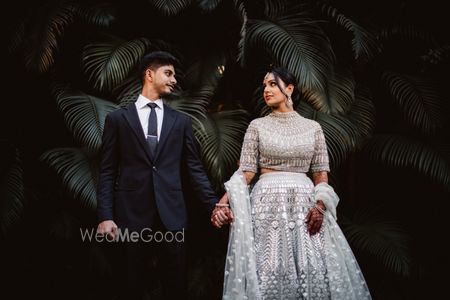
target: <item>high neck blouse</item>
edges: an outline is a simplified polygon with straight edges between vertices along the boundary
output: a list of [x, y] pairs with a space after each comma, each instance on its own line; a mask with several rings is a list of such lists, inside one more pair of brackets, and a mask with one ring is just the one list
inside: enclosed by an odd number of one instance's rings
[[306, 173], [311, 172], [329, 171], [329, 162], [326, 144], [321, 126], [318, 122], [300, 116], [296, 111], [290, 112], [273, 112], [264, 117], [255, 119], [249, 124], [245, 135], [240, 158], [240, 170], [257, 173], [259, 168], [266, 168], [281, 171]]

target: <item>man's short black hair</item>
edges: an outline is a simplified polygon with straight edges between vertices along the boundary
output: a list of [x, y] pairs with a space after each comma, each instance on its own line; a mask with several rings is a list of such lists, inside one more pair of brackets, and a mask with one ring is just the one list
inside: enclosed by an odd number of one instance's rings
[[171, 65], [175, 67], [179, 64], [178, 60], [171, 54], [167, 52], [163, 51], [155, 51], [145, 55], [141, 61], [139, 72], [140, 72], [142, 80], [142, 82], [145, 76], [145, 72], [149, 69], [155, 70], [162, 66], [164, 66]]

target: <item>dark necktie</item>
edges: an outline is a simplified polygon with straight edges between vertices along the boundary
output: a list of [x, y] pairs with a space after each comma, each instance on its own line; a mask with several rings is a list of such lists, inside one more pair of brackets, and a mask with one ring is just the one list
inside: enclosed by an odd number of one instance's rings
[[152, 102], [147, 104], [150, 107], [151, 111], [149, 117], [148, 125], [147, 140], [148, 146], [149, 144], [150, 151], [154, 158], [156, 152], [157, 144], [158, 146], [157, 129], [157, 122], [156, 107], [158, 107], [159, 106], [155, 103]]

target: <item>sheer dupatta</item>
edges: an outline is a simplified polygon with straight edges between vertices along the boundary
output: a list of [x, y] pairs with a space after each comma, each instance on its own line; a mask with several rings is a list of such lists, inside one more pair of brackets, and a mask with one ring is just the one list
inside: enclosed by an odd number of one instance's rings
[[253, 228], [251, 216], [251, 206], [248, 187], [242, 170], [237, 170], [227, 183], [224, 184], [228, 194], [230, 205], [234, 215], [234, 221], [230, 226], [228, 248], [225, 267], [224, 282], [223, 299], [237, 300], [246, 299], [256, 300], [260, 299], [258, 284], [254, 246]]

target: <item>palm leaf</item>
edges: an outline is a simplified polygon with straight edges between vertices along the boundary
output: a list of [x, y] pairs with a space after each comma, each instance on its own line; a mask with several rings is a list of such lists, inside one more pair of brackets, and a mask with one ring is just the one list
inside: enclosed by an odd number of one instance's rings
[[23, 44], [25, 37], [25, 25], [26, 25], [24, 20], [20, 20], [14, 25], [10, 31], [12, 32], [11, 34], [10, 41], [8, 44], [8, 52], [10, 53], [14, 53], [14, 52], [19, 50], [19, 49]]
[[187, 115], [192, 119], [194, 131], [197, 137], [198, 138], [205, 135], [205, 129], [203, 125], [203, 121], [206, 117], [206, 110], [212, 97], [214, 93], [214, 88], [207, 86], [205, 86], [197, 90], [191, 91], [184, 91], [179, 95], [170, 95], [166, 97], [165, 102], [170, 107]]
[[177, 15], [182, 11], [188, 7], [192, 2], [192, 0], [150, 0], [150, 2], [155, 8], [158, 11], [162, 14], [168, 16], [172, 16]]
[[209, 55], [201, 59], [190, 65], [186, 72], [184, 76], [184, 85], [186, 89], [195, 89], [206, 85], [212, 87], [216, 87], [220, 78], [223, 76], [224, 69], [223, 68], [226, 63], [226, 59], [224, 54], [216, 52]]
[[110, 102], [84, 93], [80, 91], [67, 89], [63, 90], [59, 90], [56, 94], [57, 105], [62, 113], [67, 126], [79, 144], [86, 147], [95, 152], [99, 150], [101, 145], [101, 138], [103, 131], [105, 118], [108, 113], [116, 110], [118, 106]]
[[411, 255], [409, 249], [409, 238], [404, 229], [400, 227], [398, 223], [384, 220], [382, 217], [383, 214], [372, 209], [358, 210], [354, 215], [351, 221], [344, 222], [341, 227], [348, 241], [357, 252], [367, 256], [372, 257], [387, 269], [399, 275], [408, 276], [411, 272]]
[[111, 40], [107, 42], [100, 42], [88, 45], [84, 47], [83, 55], [82, 59], [83, 63], [83, 69], [88, 76], [90, 81], [94, 83], [94, 87], [101, 91], [106, 90], [110, 90], [125, 79], [126, 77], [139, 61], [151, 44], [147, 38], [140, 38], [129, 41], [125, 41], [117, 39]]
[[326, 93], [318, 90], [303, 90], [303, 98], [317, 110], [324, 113], [344, 113], [348, 111], [354, 101], [355, 95], [354, 88], [355, 90], [355, 82], [351, 73], [352, 72], [336, 71], [329, 79]]
[[371, 33], [350, 19], [346, 17], [342, 14], [336, 9], [327, 4], [322, 4], [322, 10], [327, 16], [335, 21], [338, 25], [342, 26], [347, 30], [353, 34], [352, 44], [352, 48], [356, 59], [363, 57], [369, 60], [374, 56], [375, 52], [379, 52], [379, 47], [377, 43], [376, 37]]
[[[19, 153], [17, 149], [13, 147], [11, 155], [13, 157], [2, 156], [4, 160], [8, 159], [9, 160], [2, 163], [2, 171], [0, 185], [0, 236], [2, 239], [6, 238], [11, 231], [21, 222], [25, 198], [25, 190], [23, 180], [23, 168]], [[4, 151], [6, 147], [2, 147]]]
[[36, 13], [35, 22], [31, 24], [32, 27], [30, 35], [25, 46], [27, 53], [25, 59], [25, 63], [28, 68], [43, 73], [49, 70], [54, 63], [55, 55], [59, 47], [58, 43], [67, 27], [73, 23], [77, 8], [73, 4], [63, 3], [61, 4], [56, 4], [52, 7], [46, 6], [41, 9]]
[[56, 172], [57, 176], [61, 179], [63, 187], [74, 200], [79, 201], [81, 207], [92, 211], [96, 209], [96, 186], [97, 170], [96, 161], [90, 158], [89, 154], [81, 149], [73, 148], [57, 148], [45, 152], [40, 158], [40, 160], [47, 164], [52, 170]]
[[260, 84], [254, 89], [256, 90], [253, 91], [251, 103], [250, 107], [254, 109], [250, 112], [252, 112], [252, 115], [257, 115], [258, 117], [262, 117], [268, 115], [272, 110], [265, 102], [263, 96], [264, 86]]
[[267, 49], [277, 64], [287, 67], [299, 80], [300, 86], [310, 90], [317, 90], [324, 91], [327, 78], [331, 71], [333, 64], [334, 56], [328, 39], [320, 27], [303, 13], [299, 13], [280, 18], [273, 22], [262, 20], [248, 20], [249, 25], [247, 29], [246, 41], [249, 45], [258, 49]]
[[117, 103], [122, 107], [123, 107], [131, 103], [135, 102], [137, 98], [142, 90], [142, 81], [140, 77], [136, 76], [131, 76], [126, 79], [120, 84], [113, 89], [113, 94], [118, 96], [114, 97]]
[[112, 23], [116, 22], [116, 16], [115, 18], [116, 11], [115, 7], [110, 3], [101, 3], [97, 4], [87, 7], [81, 7], [78, 11], [79, 16], [85, 23], [90, 24], [97, 26], [106, 28], [110, 27]]
[[375, 135], [368, 143], [365, 148], [372, 160], [394, 167], [413, 169], [421, 173], [435, 181], [441, 184], [448, 190], [450, 190], [450, 170], [449, 165], [439, 153], [427, 145], [420, 141], [401, 136], [393, 135]]
[[209, 13], [216, 9], [218, 5], [223, 1], [221, 0], [195, 0], [197, 1], [197, 5], [201, 8], [201, 10], [207, 13]]
[[304, 117], [315, 120], [321, 124], [325, 136], [330, 159], [331, 169], [335, 169], [342, 164], [351, 152], [355, 151], [360, 148], [363, 144], [370, 136], [375, 125], [375, 119], [374, 106], [367, 93], [358, 92], [355, 101], [347, 115], [343, 114], [327, 114], [315, 111], [312, 107], [303, 102], [301, 102], [297, 110]]
[[358, 130], [357, 131], [358, 137], [357, 146], [358, 150], [372, 135], [375, 128], [376, 122], [375, 118], [376, 116], [375, 107], [372, 101], [372, 96], [367, 88], [361, 86], [357, 86], [355, 93], [355, 100], [352, 106], [347, 115], [352, 122]]
[[396, 24], [386, 28], [381, 29], [379, 33], [379, 39], [383, 40], [402, 41], [419, 41], [424, 42], [431, 45], [435, 45], [437, 44], [433, 36], [428, 32], [420, 28], [416, 27], [416, 25], [410, 24], [406, 25]]
[[430, 64], [436, 65], [442, 63], [448, 59], [450, 55], [450, 45], [446, 44], [448, 45], [445, 45], [429, 49], [427, 54], [423, 55], [422, 59]]
[[245, 110], [233, 110], [231, 111], [223, 111], [209, 114], [207, 119], [204, 119], [203, 125], [205, 129], [205, 136], [201, 136], [199, 140], [201, 146], [203, 161], [207, 169], [217, 186], [224, 182], [238, 166], [238, 162], [244, 134], [248, 124], [248, 116]]
[[285, 14], [286, 11], [289, 6], [289, 4], [287, 4], [285, 0], [264, 0], [264, 15], [268, 17], [270, 19], [275, 19]]
[[248, 24], [247, 12], [244, 5], [244, 0], [235, 0], [234, 2], [236, 10], [237, 10], [241, 22], [240, 39], [238, 43], [238, 51], [237, 62], [242, 66], [246, 65], [245, 64], [246, 48], [247, 22]]
[[382, 77], [383, 80], [388, 87], [390, 93], [394, 100], [401, 110], [405, 119], [416, 128], [425, 133], [434, 133], [438, 128], [442, 127], [447, 116], [443, 114], [443, 102], [433, 84], [430, 80], [424, 78], [420, 78], [398, 74], [393, 72], [385, 72]]

